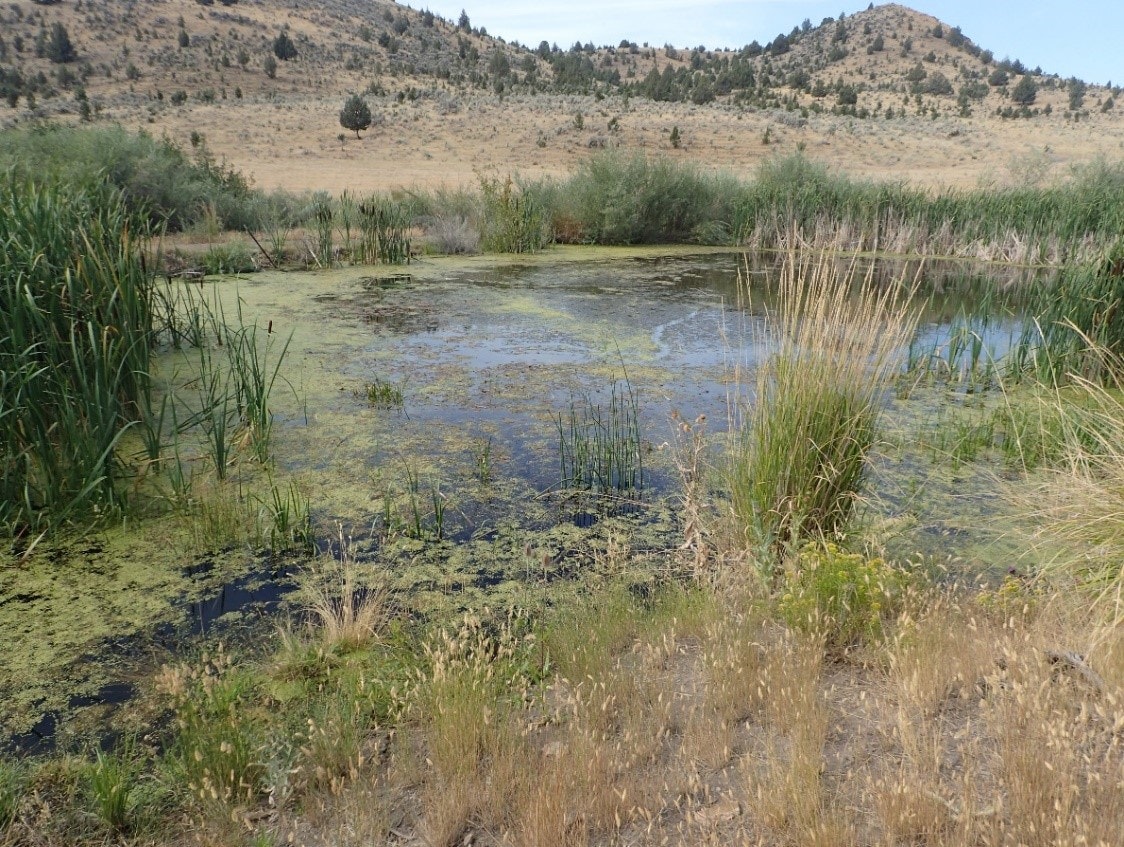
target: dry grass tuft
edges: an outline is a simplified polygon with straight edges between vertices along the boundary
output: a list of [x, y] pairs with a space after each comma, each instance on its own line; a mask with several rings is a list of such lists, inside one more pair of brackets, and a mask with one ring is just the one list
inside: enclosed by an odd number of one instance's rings
[[341, 528], [339, 539], [340, 559], [326, 558], [321, 560], [322, 566], [314, 581], [316, 587], [311, 589], [307, 609], [315, 632], [324, 649], [340, 648], [353, 649], [378, 639], [385, 630], [393, 614], [392, 596], [386, 580], [380, 575], [361, 584], [357, 578], [358, 574], [350, 541], [344, 538]]

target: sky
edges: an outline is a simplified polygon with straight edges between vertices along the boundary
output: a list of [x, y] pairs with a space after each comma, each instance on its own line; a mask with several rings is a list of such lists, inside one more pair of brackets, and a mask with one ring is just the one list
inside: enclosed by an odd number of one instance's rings
[[[465, 9], [474, 27], [484, 27], [489, 34], [534, 47], [544, 40], [568, 49], [574, 42], [617, 45], [622, 39], [659, 46], [669, 43], [677, 47], [737, 48], [756, 40], [764, 45], [782, 31], [787, 34], [807, 17], [815, 24], [844, 12], [849, 16], [869, 4], [837, 0], [673, 0], [408, 0], [410, 6], [429, 9], [454, 22]], [[1007, 57], [1064, 77], [1076, 76], [1090, 82], [1124, 84], [1124, 0], [915, 0], [904, 3], [960, 29], [982, 48], [992, 50], [998, 60]]]

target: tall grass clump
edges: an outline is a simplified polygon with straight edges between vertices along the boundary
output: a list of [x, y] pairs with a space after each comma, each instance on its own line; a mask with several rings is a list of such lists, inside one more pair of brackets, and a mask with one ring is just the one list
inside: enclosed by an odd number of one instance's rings
[[608, 409], [586, 397], [583, 405], [572, 401], [567, 417], [559, 414], [556, 419], [559, 435], [561, 487], [572, 490], [590, 490], [603, 494], [642, 490], [644, 482], [643, 457], [639, 399], [627, 378], [612, 385]]
[[826, 536], [844, 529], [862, 482], [866, 457], [874, 442], [885, 388], [898, 369], [917, 320], [900, 279], [879, 287], [869, 273], [859, 280], [854, 264], [843, 269], [829, 258], [789, 250], [785, 257], [776, 294], [776, 307], [767, 317], [767, 341], [774, 349], [767, 362], [758, 369], [755, 400], [736, 436], [731, 472], [732, 505], [748, 542], [757, 547], [778, 550], [803, 537]]
[[765, 227], [773, 237], [779, 237], [793, 227], [804, 232], [811, 232], [818, 221], [825, 215], [835, 219], [857, 220], [867, 226], [877, 217], [879, 208], [890, 206], [890, 194], [900, 207], [906, 198], [892, 186], [886, 185], [885, 196], [879, 196], [879, 186], [872, 183], [860, 183], [830, 173], [824, 165], [798, 154], [791, 156], [770, 158], [761, 163], [753, 179], [741, 194], [735, 218], [739, 232], [744, 235], [752, 229]]
[[148, 230], [144, 218], [128, 208], [120, 192], [104, 186], [66, 187], [39, 184], [9, 171], [0, 181], [0, 312], [4, 316], [0, 337], [0, 521], [10, 531], [118, 509], [124, 503], [120, 484], [125, 472], [115, 456], [120, 437], [148, 411], [150, 349], [154, 336], [153, 282], [146, 272], [140, 250]]
[[536, 192], [524, 187], [516, 185], [512, 179], [481, 178], [482, 221], [481, 230], [481, 245], [485, 251], [501, 253], [532, 253], [542, 249], [551, 239], [544, 208]]
[[227, 808], [233, 805], [249, 803], [262, 792], [266, 770], [262, 754], [262, 729], [259, 721], [248, 705], [252, 701], [254, 680], [249, 674], [235, 670], [230, 656], [224, 653], [220, 643], [217, 654], [205, 657], [201, 668], [165, 667], [157, 681], [157, 688], [168, 697], [174, 712], [175, 739], [165, 753], [165, 766], [177, 789], [201, 806]]
[[1124, 583], [1124, 457], [1124, 358], [1091, 342], [1086, 355], [1100, 357], [1095, 379], [1069, 373], [1066, 387], [1043, 390], [1043, 404], [1048, 403], [1058, 421], [1053, 430], [1058, 455], [1050, 466], [1010, 487], [1008, 496], [1030, 519], [1035, 528], [1031, 544], [1040, 555], [1042, 573], [1057, 584], [1089, 590], [1111, 600], [1120, 616], [1120, 598]]
[[358, 261], [371, 263], [376, 261], [386, 264], [401, 264], [409, 262], [410, 244], [408, 235], [411, 219], [408, 208], [387, 195], [373, 195], [357, 205], [358, 219], [361, 235], [356, 257]]
[[268, 337], [264, 342], [260, 341], [257, 323], [246, 325], [239, 306], [237, 327], [225, 327], [225, 348], [229, 365], [228, 378], [232, 388], [234, 403], [246, 432], [247, 440], [258, 460], [263, 463], [269, 460], [273, 418], [270, 406], [270, 397], [289, 347], [291, 334], [283, 343], [275, 358], [270, 362], [272, 346]]
[[97, 815], [113, 833], [124, 833], [132, 828], [133, 821], [132, 794], [136, 786], [138, 773], [133, 740], [126, 740], [122, 750], [107, 754], [100, 749], [96, 750], [95, 761], [87, 766], [87, 790]]

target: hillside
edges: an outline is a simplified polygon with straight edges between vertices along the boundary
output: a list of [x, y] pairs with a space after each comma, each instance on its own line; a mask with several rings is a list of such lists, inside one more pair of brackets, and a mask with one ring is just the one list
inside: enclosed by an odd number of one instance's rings
[[[347, 185], [373, 188], [472, 181], [480, 168], [533, 174], [565, 172], [592, 150], [613, 147], [678, 156], [733, 170], [749, 168], [766, 156], [800, 149], [856, 174], [886, 175], [933, 186], [1038, 181], [1099, 156], [1118, 159], [1124, 146], [1124, 105], [1115, 108], [1120, 91], [1060, 79], [991, 54], [951, 24], [891, 3], [816, 24], [806, 20], [786, 33], [730, 51], [636, 45], [558, 47], [545, 41], [533, 50], [431, 14], [381, 0], [362, 5], [341, 0], [239, 0], [228, 5], [168, 0], [116, 4], [103, 0], [71, 0], [47, 5], [17, 0], [0, 10], [0, 121], [7, 125], [39, 118], [114, 120], [189, 144], [201, 142], [267, 187], [339, 189]], [[366, 93], [376, 123], [361, 141], [342, 134], [337, 112], [349, 91]]]

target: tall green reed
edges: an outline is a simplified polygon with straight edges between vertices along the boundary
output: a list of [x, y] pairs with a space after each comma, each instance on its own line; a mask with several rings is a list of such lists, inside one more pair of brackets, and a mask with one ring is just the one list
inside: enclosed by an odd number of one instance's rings
[[143, 216], [129, 209], [120, 193], [99, 184], [66, 187], [45, 184], [10, 173], [0, 180], [0, 313], [5, 317], [0, 342], [0, 496], [7, 529], [56, 525], [70, 518], [117, 511], [125, 504], [121, 486], [127, 472], [116, 455], [122, 435], [148, 414], [150, 354], [155, 338], [153, 283], [145, 268], [140, 250], [149, 231]]
[[1120, 238], [1095, 262], [1064, 268], [1055, 283], [1038, 289], [1037, 300], [1031, 307], [1032, 320], [1028, 322], [1017, 346], [1013, 364], [1019, 373], [1032, 373], [1049, 384], [1062, 382], [1074, 376], [1106, 383], [1120, 376], [1105, 363], [1124, 355], [1124, 238]]
[[271, 362], [270, 357], [274, 352], [271, 335], [267, 333], [264, 341], [259, 338], [257, 323], [245, 324], [240, 303], [237, 314], [238, 320], [236, 327], [225, 326], [225, 348], [227, 356], [229, 380], [231, 384], [236, 409], [247, 435], [249, 444], [256, 458], [263, 463], [269, 460], [273, 420], [270, 398], [291, 341], [291, 335], [283, 341]]
[[312, 214], [315, 226], [317, 239], [314, 257], [319, 266], [325, 268], [331, 268], [335, 259], [333, 237], [333, 226], [334, 216], [331, 202], [327, 200], [322, 200], [313, 207]]
[[358, 217], [361, 235], [357, 257], [360, 262], [381, 262], [385, 264], [401, 264], [409, 261], [410, 247], [408, 232], [411, 218], [408, 208], [385, 195], [373, 195], [358, 205]]
[[603, 495], [642, 490], [644, 486], [643, 452], [640, 416], [639, 398], [626, 377], [612, 386], [608, 407], [595, 403], [587, 396], [583, 402], [571, 401], [567, 415], [560, 414], [555, 418], [559, 436], [560, 481], [564, 490], [591, 490]]
[[481, 187], [483, 218], [481, 245], [487, 251], [502, 253], [527, 253], [536, 252], [544, 247], [550, 239], [546, 216], [536, 194], [524, 188], [519, 188], [511, 179], [481, 178]]

